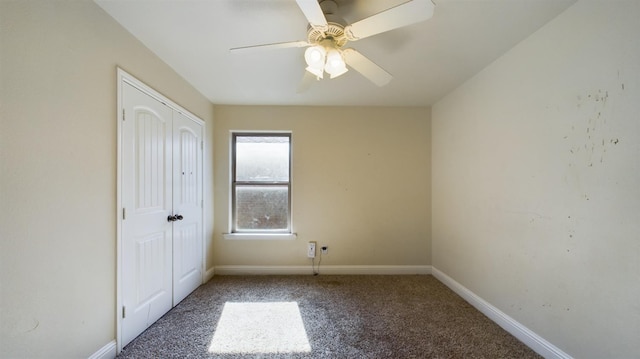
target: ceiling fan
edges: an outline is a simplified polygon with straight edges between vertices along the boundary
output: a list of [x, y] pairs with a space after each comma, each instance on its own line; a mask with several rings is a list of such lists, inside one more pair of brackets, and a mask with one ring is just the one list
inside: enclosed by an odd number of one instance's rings
[[306, 47], [304, 57], [307, 65], [304, 77], [298, 91], [305, 91], [315, 79], [323, 79], [325, 71], [331, 78], [335, 78], [349, 71], [346, 64], [378, 86], [385, 86], [393, 76], [353, 48], [344, 48], [347, 43], [426, 20], [432, 17], [435, 5], [431, 0], [411, 0], [351, 24], [347, 24], [336, 14], [338, 6], [334, 0], [295, 0], [309, 22], [306, 41], [296, 41], [232, 48], [231, 52], [241, 52], [257, 50]]

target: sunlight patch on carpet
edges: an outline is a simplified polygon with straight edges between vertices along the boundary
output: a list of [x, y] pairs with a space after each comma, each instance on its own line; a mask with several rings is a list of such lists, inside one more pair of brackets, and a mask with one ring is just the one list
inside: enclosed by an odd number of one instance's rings
[[270, 302], [242, 303], [226, 302], [209, 348], [209, 353], [281, 353], [310, 352], [311, 350], [297, 302]]

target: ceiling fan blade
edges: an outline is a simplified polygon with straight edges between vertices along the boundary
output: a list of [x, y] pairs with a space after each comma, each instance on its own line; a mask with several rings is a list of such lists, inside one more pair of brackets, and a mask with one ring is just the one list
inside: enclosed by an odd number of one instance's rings
[[342, 53], [346, 63], [348, 65], [378, 86], [383, 86], [389, 83], [393, 77], [393, 76], [376, 64], [352, 48], [344, 49]]
[[304, 74], [302, 79], [297, 89], [296, 93], [301, 93], [307, 91], [313, 84], [315, 82], [318, 80], [316, 76], [307, 71], [304, 71]]
[[328, 24], [324, 14], [319, 4], [318, 0], [296, 0], [297, 4], [304, 14], [308, 21], [310, 25], [314, 28], [324, 31], [328, 30]]
[[267, 50], [287, 48], [297, 48], [311, 45], [305, 41], [294, 41], [292, 42], [272, 43], [270, 44], [256, 45], [241, 47], [231, 48], [230, 51], [233, 52], [249, 52]]
[[345, 27], [345, 33], [351, 42], [353, 41], [409, 25], [432, 18], [435, 6], [432, 0], [412, 0], [399, 5], [354, 23]]

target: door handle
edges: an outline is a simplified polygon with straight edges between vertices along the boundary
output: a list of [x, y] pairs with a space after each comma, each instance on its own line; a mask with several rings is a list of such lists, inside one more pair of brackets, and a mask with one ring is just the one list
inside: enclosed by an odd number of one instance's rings
[[183, 216], [178, 214], [178, 215], [173, 216], [178, 220], [183, 220], [184, 217]]
[[169, 222], [173, 222], [179, 220], [183, 220], [184, 217], [181, 215], [169, 215], [167, 218], [167, 219]]

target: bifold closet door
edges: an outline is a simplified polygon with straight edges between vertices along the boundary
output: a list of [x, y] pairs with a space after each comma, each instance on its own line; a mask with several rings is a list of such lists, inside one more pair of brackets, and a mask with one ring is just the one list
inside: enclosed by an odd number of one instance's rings
[[177, 304], [202, 283], [202, 268], [203, 248], [202, 244], [203, 228], [202, 217], [203, 213], [202, 174], [202, 149], [203, 145], [202, 132], [202, 126], [178, 112], [174, 112], [173, 119], [173, 203], [174, 213], [178, 218], [173, 223], [173, 303]]
[[122, 218], [120, 279], [121, 283], [122, 319], [121, 324], [122, 346], [127, 344], [200, 285], [203, 277], [203, 186], [202, 182], [203, 166], [203, 124], [187, 116], [128, 83], [123, 82], [122, 87], [123, 120], [121, 126], [121, 201], [123, 208]]
[[173, 265], [173, 224], [167, 220], [173, 209], [173, 176], [172, 169], [173, 147], [173, 110], [157, 100], [124, 82], [123, 89], [124, 120], [121, 125], [122, 177], [121, 191], [123, 211], [122, 230], [121, 238], [122, 242], [121, 284], [123, 309], [121, 327], [123, 347], [173, 307], [172, 279]]

